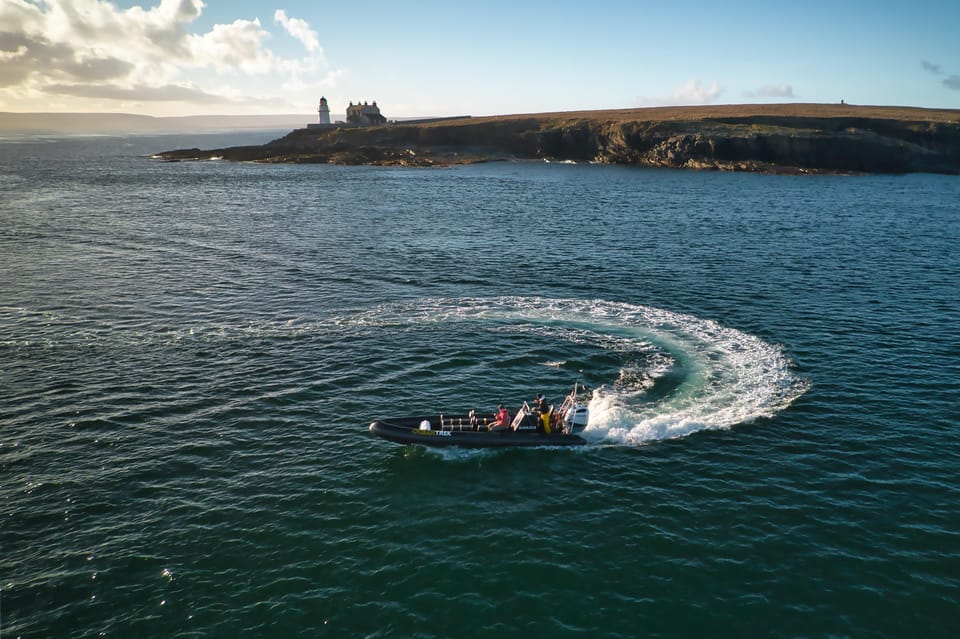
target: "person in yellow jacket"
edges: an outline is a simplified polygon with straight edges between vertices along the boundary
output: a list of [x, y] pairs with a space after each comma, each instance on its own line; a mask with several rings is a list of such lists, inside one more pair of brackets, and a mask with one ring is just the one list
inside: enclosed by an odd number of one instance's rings
[[535, 408], [539, 413], [539, 418], [544, 432], [549, 434], [551, 432], [550, 423], [550, 408], [545, 397], [542, 394], [538, 393], [534, 402]]

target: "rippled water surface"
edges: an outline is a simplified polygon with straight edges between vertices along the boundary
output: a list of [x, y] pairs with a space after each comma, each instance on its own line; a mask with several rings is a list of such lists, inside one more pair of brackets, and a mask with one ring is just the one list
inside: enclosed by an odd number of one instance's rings
[[[433, 170], [158, 162], [148, 154], [182, 146], [215, 146], [223, 140], [97, 139], [0, 141], [0, 637], [954, 637], [960, 616], [960, 179], [942, 176], [791, 177], [512, 163]], [[370, 437], [366, 426], [374, 417], [514, 406], [540, 392], [558, 402], [580, 373], [593, 392], [584, 448], [462, 452], [398, 446]]]

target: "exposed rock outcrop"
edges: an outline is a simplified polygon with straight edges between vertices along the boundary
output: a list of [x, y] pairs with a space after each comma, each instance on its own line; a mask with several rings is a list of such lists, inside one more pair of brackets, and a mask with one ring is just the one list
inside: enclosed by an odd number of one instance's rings
[[214, 156], [240, 161], [428, 166], [506, 159], [545, 159], [677, 168], [774, 172], [866, 172], [889, 173], [924, 172], [960, 174], [960, 111], [826, 105], [747, 105], [741, 106], [653, 109], [464, 119], [435, 123], [356, 128], [300, 129], [265, 145], [201, 151], [194, 149], [161, 153], [165, 159], [204, 159]]

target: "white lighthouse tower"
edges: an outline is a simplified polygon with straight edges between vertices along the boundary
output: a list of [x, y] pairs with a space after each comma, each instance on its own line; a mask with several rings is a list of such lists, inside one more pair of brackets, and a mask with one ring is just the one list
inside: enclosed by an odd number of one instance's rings
[[321, 97], [318, 110], [319, 116], [319, 123], [321, 126], [330, 125], [330, 114], [328, 105], [325, 97]]

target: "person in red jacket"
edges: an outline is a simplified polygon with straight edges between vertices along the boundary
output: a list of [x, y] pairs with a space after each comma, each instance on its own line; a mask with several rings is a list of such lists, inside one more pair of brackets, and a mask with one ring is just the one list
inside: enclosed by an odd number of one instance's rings
[[510, 426], [510, 418], [508, 410], [501, 403], [498, 407], [498, 411], [495, 418], [495, 422], [491, 428], [492, 431], [497, 431], [504, 430]]

